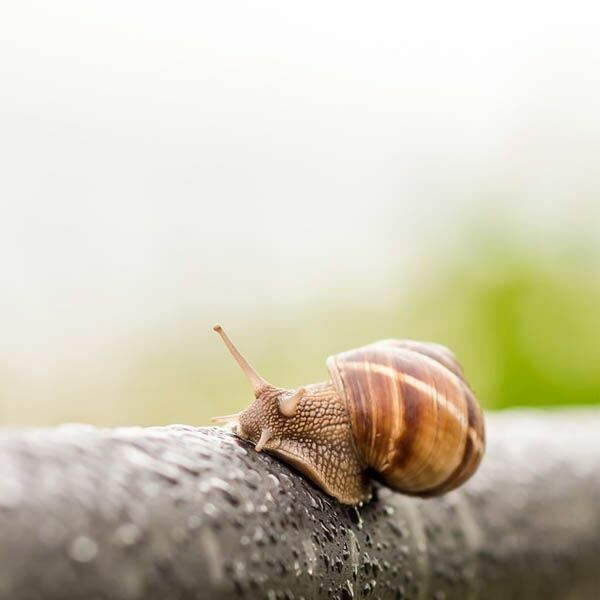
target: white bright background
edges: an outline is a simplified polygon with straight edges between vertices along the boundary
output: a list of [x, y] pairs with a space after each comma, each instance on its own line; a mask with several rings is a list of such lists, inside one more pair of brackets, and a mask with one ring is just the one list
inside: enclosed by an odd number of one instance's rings
[[175, 327], [192, 314], [200, 331], [221, 320], [239, 327], [266, 314], [283, 322], [293, 308], [326, 302], [335, 308], [351, 293], [375, 298], [404, 285], [400, 274], [421, 268], [432, 247], [438, 252], [462, 244], [457, 224], [483, 213], [490, 222], [508, 221], [534, 243], [567, 227], [597, 234], [600, 223], [600, 59], [599, 12], [594, 3], [486, 3], [212, 2], [53, 1], [5, 2], [0, 8], [0, 418], [1, 422], [42, 422], [94, 413], [55, 413], [46, 404], [74, 381], [104, 383], [109, 397], [132, 344], [144, 344], [150, 330]]

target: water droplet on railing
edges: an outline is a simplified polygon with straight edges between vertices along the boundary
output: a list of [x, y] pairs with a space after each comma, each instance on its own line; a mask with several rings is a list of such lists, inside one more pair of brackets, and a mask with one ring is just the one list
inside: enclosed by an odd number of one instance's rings
[[117, 528], [115, 532], [115, 540], [118, 545], [126, 547], [136, 544], [142, 537], [142, 530], [134, 523], [125, 523]]
[[87, 563], [92, 561], [96, 558], [98, 551], [98, 545], [93, 539], [87, 536], [79, 536], [73, 540], [69, 547], [68, 552], [69, 557], [73, 560], [80, 563]]

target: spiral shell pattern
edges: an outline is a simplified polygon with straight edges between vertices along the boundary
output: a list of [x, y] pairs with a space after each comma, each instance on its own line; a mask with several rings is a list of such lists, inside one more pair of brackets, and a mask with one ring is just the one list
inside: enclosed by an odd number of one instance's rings
[[385, 484], [404, 493], [422, 496], [439, 495], [459, 486], [475, 472], [483, 455], [485, 444], [484, 424], [482, 411], [463, 375], [462, 368], [451, 351], [442, 345], [408, 340], [385, 340], [327, 358], [327, 365], [337, 392], [344, 401], [348, 411], [357, 451], [364, 464]]

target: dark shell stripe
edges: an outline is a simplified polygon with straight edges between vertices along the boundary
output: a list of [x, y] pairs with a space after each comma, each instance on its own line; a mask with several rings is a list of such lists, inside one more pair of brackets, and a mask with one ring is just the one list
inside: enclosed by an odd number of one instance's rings
[[[426, 408], [421, 401], [419, 391], [412, 387], [399, 382], [404, 410], [403, 417], [403, 433], [395, 443], [395, 451], [394, 464], [396, 468], [406, 469], [413, 460], [412, 455], [413, 448], [418, 437], [421, 433], [421, 425], [426, 416]], [[434, 415], [435, 428], [437, 431], [437, 411], [433, 402], [432, 405]], [[435, 437], [432, 438], [433, 443], [432, 447], [435, 443]]]
[[[450, 351], [440, 347], [435, 348], [437, 355], [444, 355], [445, 361], [415, 348], [419, 344], [429, 347], [434, 345], [409, 342], [410, 348], [398, 339], [384, 341], [330, 357], [327, 362], [335, 386], [347, 405], [358, 450], [364, 463], [373, 467], [384, 482], [402, 491], [422, 495], [432, 495], [451, 489], [469, 477], [479, 463], [483, 450], [483, 423], [479, 407], [463, 378], [462, 371]], [[449, 359], [454, 361], [452, 370], [446, 363]]]
[[361, 459], [368, 465], [372, 443], [369, 437], [369, 432], [374, 428], [374, 417], [375, 411], [370, 409], [368, 401], [368, 396], [362, 388], [361, 379], [353, 377], [349, 378], [344, 377], [343, 385], [347, 395], [353, 398], [354, 406], [354, 414], [350, 416], [355, 437], [366, 441], [359, 452]]

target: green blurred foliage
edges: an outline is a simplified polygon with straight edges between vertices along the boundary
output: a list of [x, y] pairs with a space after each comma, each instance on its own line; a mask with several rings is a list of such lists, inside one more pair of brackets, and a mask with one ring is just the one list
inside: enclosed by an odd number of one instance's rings
[[[500, 236], [487, 241], [475, 235], [464, 250], [432, 258], [416, 274], [410, 290], [400, 290], [374, 302], [361, 304], [359, 291], [355, 299], [344, 299], [343, 304], [327, 303], [290, 315], [284, 323], [267, 314], [259, 316], [241, 330], [237, 324], [228, 326], [229, 333], [259, 372], [275, 384], [290, 387], [327, 378], [325, 362], [327, 355], [386, 337], [401, 337], [438, 341], [454, 349], [484, 407], [497, 409], [515, 406], [539, 406], [600, 404], [600, 279], [594, 259], [597, 254], [591, 245], [579, 249], [565, 244], [538, 252]], [[183, 421], [205, 423], [211, 415], [238, 411], [252, 399], [246, 381], [218, 338], [189, 341], [200, 325], [188, 324], [168, 342], [159, 341], [130, 374], [129, 397], [143, 401], [146, 418], [151, 422]]]
[[437, 278], [417, 291], [418, 318], [427, 336], [444, 341], [456, 351], [481, 401], [488, 407], [579, 405], [600, 403], [600, 281], [592, 247], [576, 248], [568, 245], [538, 253], [507, 241], [476, 244], [477, 254], [456, 263], [447, 260], [445, 267], [436, 269]]
[[[236, 321], [223, 323], [233, 340], [263, 376], [275, 384], [290, 387], [327, 379], [326, 356], [380, 339], [392, 337], [428, 340], [446, 344], [456, 352], [476, 393], [486, 408], [497, 409], [515, 406], [550, 406], [600, 403], [600, 281], [598, 249], [593, 242], [546, 242], [537, 249], [502, 235], [479, 235], [479, 230], [488, 233], [493, 229], [480, 226], [464, 237], [462, 246], [425, 258], [412, 275], [402, 274], [386, 296], [374, 298], [357, 283], [355, 294], [324, 295], [322, 301], [284, 315], [270, 313], [235, 316]], [[171, 318], [163, 332], [147, 331], [144, 338], [131, 340], [131, 346], [108, 366], [103, 377], [69, 372], [54, 388], [41, 389], [34, 399], [1, 401], [0, 417], [5, 424], [47, 424], [78, 420], [103, 425], [133, 424], [146, 425], [173, 423], [208, 424], [209, 416], [237, 412], [252, 400], [250, 389], [239, 369], [203, 316]]]

